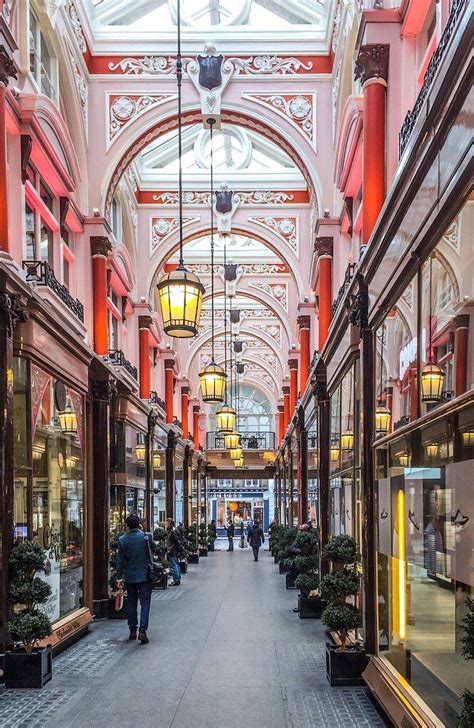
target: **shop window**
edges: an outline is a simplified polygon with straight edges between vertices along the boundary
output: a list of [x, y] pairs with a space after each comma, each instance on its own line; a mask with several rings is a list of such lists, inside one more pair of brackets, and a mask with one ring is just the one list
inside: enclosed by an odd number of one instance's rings
[[29, 173], [25, 188], [26, 203], [24, 208], [25, 254], [25, 260], [39, 260], [49, 263], [53, 268], [55, 235], [59, 227], [53, 214], [56, 199], [45, 185], [36, 170], [31, 166], [31, 177]]
[[28, 506], [30, 487], [29, 423], [28, 416], [28, 373], [26, 360], [15, 356], [13, 370], [13, 400], [14, 414], [13, 418], [14, 436], [14, 461], [15, 469], [14, 492], [14, 538], [26, 539], [28, 535]]
[[39, 244], [40, 252], [40, 260], [48, 262], [51, 266], [53, 263], [53, 232], [48, 226], [43, 223], [40, 227], [40, 239]]
[[30, 56], [30, 70], [41, 92], [53, 101], [56, 101], [56, 61], [41, 30], [39, 22], [34, 12], [30, 9], [30, 26], [29, 30]]

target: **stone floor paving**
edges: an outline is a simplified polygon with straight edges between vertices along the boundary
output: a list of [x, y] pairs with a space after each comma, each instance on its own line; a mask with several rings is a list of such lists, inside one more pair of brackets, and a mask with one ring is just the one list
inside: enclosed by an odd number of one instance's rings
[[284, 578], [279, 575], [268, 552], [262, 552], [259, 563], [254, 563], [250, 550], [235, 549], [231, 554], [219, 549], [188, 570], [180, 587], [154, 593], [150, 629], [150, 645], [143, 646], [128, 641], [126, 623], [117, 620], [96, 622], [86, 637], [54, 660], [52, 681], [41, 691], [0, 690], [0, 728], [31, 728], [38, 726], [52, 728], [99, 728], [113, 726], [147, 728], [228, 728], [250, 724], [254, 728], [336, 728], [340, 726], [376, 728], [388, 725], [364, 688], [329, 688], [325, 673], [325, 632], [320, 620], [300, 620], [292, 610], [296, 603], [296, 591], [285, 591]]

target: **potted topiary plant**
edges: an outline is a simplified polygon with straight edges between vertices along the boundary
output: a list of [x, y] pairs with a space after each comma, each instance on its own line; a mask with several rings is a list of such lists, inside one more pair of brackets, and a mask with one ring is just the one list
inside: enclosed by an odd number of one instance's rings
[[207, 531], [208, 551], [214, 552], [215, 548], [215, 542], [217, 538], [217, 532], [216, 527], [214, 522], [208, 523]]
[[14, 650], [5, 653], [5, 687], [10, 688], [40, 688], [52, 678], [52, 646], [38, 647], [39, 643], [51, 634], [52, 626], [48, 616], [39, 607], [46, 603], [51, 593], [51, 586], [36, 574], [42, 572], [47, 573], [46, 551], [37, 543], [26, 540], [14, 545], [9, 560], [11, 579], [9, 593], [14, 606], [14, 612], [8, 622], [8, 630], [15, 643]]
[[319, 586], [319, 573], [318, 540], [316, 531], [301, 531], [298, 535], [294, 545], [294, 550], [300, 554], [295, 557], [295, 567], [298, 574], [295, 580], [295, 586], [300, 590], [300, 594], [298, 598], [298, 611], [300, 619], [317, 618], [321, 618], [322, 604], [320, 595], [317, 591]]
[[176, 529], [177, 536], [182, 547], [182, 553], [180, 557], [179, 562], [180, 570], [182, 575], [187, 573], [187, 567], [188, 563], [187, 558], [187, 536], [186, 529], [183, 524], [179, 524]]
[[197, 529], [197, 525], [198, 524], [194, 523], [188, 527], [187, 532], [187, 541], [188, 563], [196, 564], [199, 563], [199, 553], [198, 546]]
[[[461, 624], [461, 629], [465, 632], [461, 640], [463, 645], [462, 653], [466, 660], [474, 660], [474, 599], [467, 597], [466, 602], [467, 612]], [[462, 713], [458, 716], [457, 723], [457, 728], [472, 728], [474, 725], [474, 692], [466, 688], [462, 694], [463, 708]]]
[[331, 686], [365, 685], [362, 674], [369, 661], [365, 651], [358, 645], [347, 647], [349, 632], [356, 629], [360, 622], [360, 613], [354, 602], [356, 596], [360, 589], [359, 565], [360, 559], [356, 542], [350, 535], [333, 536], [323, 550], [323, 558], [331, 562], [332, 566], [331, 572], [323, 577], [320, 584], [321, 596], [329, 602], [322, 614], [322, 621], [339, 639], [340, 645], [326, 645], [326, 654], [327, 676]]
[[116, 575], [116, 565], [118, 546], [118, 540], [120, 533], [112, 534], [109, 544], [109, 579], [110, 595], [108, 601], [108, 619], [127, 619], [126, 598], [126, 591], [119, 591], [118, 582]]
[[163, 590], [167, 589], [168, 583], [168, 576], [167, 543], [167, 533], [165, 528], [159, 526], [154, 529], [153, 534], [154, 549], [153, 549], [156, 559], [163, 565], [163, 574], [153, 585], [153, 589], [159, 589]]
[[207, 544], [207, 531], [206, 524], [202, 522], [199, 526], [199, 555], [203, 557], [207, 557], [208, 553]]

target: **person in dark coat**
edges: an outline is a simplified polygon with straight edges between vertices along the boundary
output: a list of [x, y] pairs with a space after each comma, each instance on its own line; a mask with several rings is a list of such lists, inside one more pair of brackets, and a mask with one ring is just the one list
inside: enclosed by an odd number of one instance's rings
[[255, 520], [252, 526], [248, 532], [248, 542], [252, 548], [255, 561], [258, 561], [259, 547], [265, 542], [263, 530], [259, 525], [259, 521]]
[[233, 522], [229, 518], [229, 522], [227, 526], [223, 526], [227, 533], [228, 542], [229, 546], [227, 550], [228, 551], [233, 551], [234, 549], [234, 544], [233, 540], [235, 532], [235, 527]]
[[174, 527], [174, 522], [172, 518], [168, 518], [166, 522], [167, 538], [167, 553], [170, 564], [170, 569], [173, 579], [170, 585], [173, 586], [179, 586], [181, 582], [181, 572], [179, 562], [180, 557], [183, 553], [183, 548], [178, 535], [177, 531]]
[[127, 592], [127, 614], [130, 633], [128, 637], [132, 640], [137, 639], [138, 618], [137, 614], [138, 600], [141, 608], [138, 638], [141, 644], [145, 644], [149, 642], [147, 635], [152, 589], [152, 583], [150, 577], [150, 549], [152, 549], [152, 534], [144, 533], [140, 528], [140, 520], [137, 514], [133, 513], [126, 518], [126, 524], [129, 531], [119, 537], [116, 564], [116, 574], [119, 585], [125, 584]]

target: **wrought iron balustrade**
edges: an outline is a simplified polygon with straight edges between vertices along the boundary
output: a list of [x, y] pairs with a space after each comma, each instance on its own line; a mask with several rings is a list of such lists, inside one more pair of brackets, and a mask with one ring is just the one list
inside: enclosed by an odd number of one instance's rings
[[182, 430], [183, 428], [182, 423], [175, 415], [173, 418], [173, 425], [181, 429]]
[[138, 380], [138, 372], [137, 367], [133, 366], [130, 362], [125, 356], [122, 350], [109, 350], [109, 358], [113, 365], [120, 366], [124, 368], [135, 380]]
[[22, 264], [26, 272], [26, 280], [28, 283], [40, 286], [45, 286], [52, 290], [73, 314], [83, 323], [84, 321], [84, 306], [79, 300], [71, 295], [66, 286], [61, 283], [56, 277], [52, 268], [47, 261], [28, 260], [24, 260]]
[[410, 416], [406, 415], [403, 415], [398, 421], [394, 422], [393, 427], [394, 431], [410, 423]]
[[453, 0], [449, 16], [445, 28], [438, 45], [432, 56], [425, 73], [423, 82], [414, 106], [412, 110], [407, 112], [403, 123], [399, 133], [399, 157], [401, 157], [405, 149], [418, 118], [436, 74], [440, 66], [447, 47], [457, 25], [457, 21], [463, 10], [468, 4], [468, 0]]
[[151, 391], [149, 400], [150, 404], [154, 404], [161, 408], [164, 411], [166, 411], [166, 404], [164, 400], [158, 396], [157, 392], [155, 391]]
[[343, 282], [338, 292], [337, 296], [332, 303], [331, 310], [332, 316], [334, 316], [337, 310], [354, 275], [356, 264], [350, 262], [346, 269]]
[[[243, 449], [266, 450], [274, 450], [276, 443], [275, 432], [243, 432], [241, 435], [241, 446]], [[224, 434], [219, 432], [212, 431], [207, 433], [206, 437], [207, 445], [207, 449], [225, 449]]]

